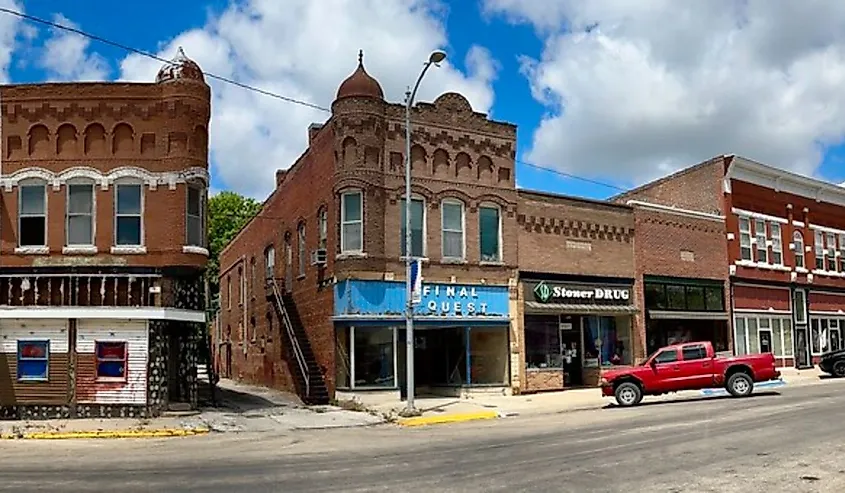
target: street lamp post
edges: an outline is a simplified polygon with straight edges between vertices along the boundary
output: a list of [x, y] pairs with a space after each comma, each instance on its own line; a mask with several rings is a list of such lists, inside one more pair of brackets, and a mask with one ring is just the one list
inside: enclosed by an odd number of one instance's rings
[[419, 86], [425, 74], [432, 65], [438, 66], [447, 56], [445, 52], [437, 50], [431, 53], [416, 81], [413, 90], [406, 91], [405, 110], [405, 237], [406, 288], [406, 304], [405, 308], [406, 328], [406, 360], [407, 414], [411, 415], [416, 413], [414, 401], [415, 386], [414, 363], [414, 352], [415, 346], [414, 333], [412, 292], [413, 288], [411, 276], [412, 272], [412, 265], [415, 259], [412, 255], [411, 246], [412, 241], [411, 228], [411, 124], [410, 116], [411, 110]]

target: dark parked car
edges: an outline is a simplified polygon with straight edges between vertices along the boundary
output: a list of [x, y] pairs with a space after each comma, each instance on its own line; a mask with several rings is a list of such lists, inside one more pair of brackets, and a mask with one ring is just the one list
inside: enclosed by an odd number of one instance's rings
[[819, 364], [819, 368], [826, 373], [840, 378], [845, 377], [845, 349], [842, 350], [834, 351], [823, 354]]

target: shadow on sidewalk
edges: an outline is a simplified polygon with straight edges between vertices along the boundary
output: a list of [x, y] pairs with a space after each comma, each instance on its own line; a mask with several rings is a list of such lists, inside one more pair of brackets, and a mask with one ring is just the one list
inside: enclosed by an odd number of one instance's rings
[[[735, 398], [729, 395], [714, 395], [712, 396], [705, 396], [689, 398], [681, 398], [674, 400], [663, 400], [659, 401], [643, 402], [633, 408], [661, 405], [676, 405], [693, 402], [712, 401], [716, 401]], [[780, 392], [771, 390], [767, 390], [752, 394], [742, 399], [764, 398], [766, 397], [781, 396]], [[601, 409], [612, 409], [621, 410], [630, 408], [620, 406], [614, 403], [610, 403]]]

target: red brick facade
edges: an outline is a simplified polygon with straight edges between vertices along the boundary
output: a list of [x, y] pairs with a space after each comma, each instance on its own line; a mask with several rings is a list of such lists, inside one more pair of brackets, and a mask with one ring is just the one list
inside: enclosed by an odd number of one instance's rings
[[[309, 147], [291, 168], [277, 173], [277, 186], [259, 213], [221, 254], [221, 366], [224, 375], [231, 366], [231, 377], [278, 388], [291, 389], [295, 369], [283, 358], [286, 337], [266, 299], [263, 278], [264, 248], [275, 245], [275, 276], [289, 286], [330, 393], [335, 389], [335, 337], [333, 321], [333, 283], [346, 279], [405, 280], [405, 263], [400, 259], [404, 184], [404, 105], [385, 102], [379, 85], [360, 67], [341, 85], [328, 122], [311, 127]], [[413, 179], [412, 198], [423, 201], [425, 232], [423, 241], [424, 275], [427, 282], [485, 283], [504, 286], [513, 278], [517, 262], [517, 200], [514, 171], [515, 126], [486, 119], [486, 115], [473, 112], [463, 95], [448, 92], [431, 103], [417, 103], [412, 114], [413, 129], [411, 157]], [[462, 204], [464, 256], [462, 260], [443, 257], [441, 218], [443, 203]], [[360, 250], [342, 247], [341, 200], [348, 194], [362, 193], [362, 242]], [[483, 207], [499, 210], [501, 236], [499, 258], [481, 259], [479, 241], [479, 210]], [[310, 256], [318, 247], [320, 210], [327, 211], [325, 247], [328, 253], [326, 265], [311, 265]], [[248, 276], [245, 308], [238, 304], [238, 268], [249, 274], [253, 257], [261, 274]], [[299, 276], [298, 227], [305, 230], [305, 276]], [[283, 241], [290, 234], [292, 269], [286, 269]], [[227, 360], [226, 347], [231, 347], [231, 364]]]

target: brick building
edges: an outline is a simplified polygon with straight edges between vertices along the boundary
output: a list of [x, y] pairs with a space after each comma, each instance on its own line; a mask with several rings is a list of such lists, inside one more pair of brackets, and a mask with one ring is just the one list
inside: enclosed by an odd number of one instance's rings
[[[398, 396], [404, 392], [405, 350], [404, 307], [404, 105], [385, 101], [381, 85], [366, 72], [360, 58], [356, 71], [340, 85], [328, 121], [309, 127], [309, 147], [288, 170], [277, 172], [275, 188], [258, 214], [221, 253], [221, 301], [218, 364], [222, 375], [274, 387], [295, 389], [309, 402], [325, 402], [331, 395], [367, 390]], [[412, 256], [423, 258], [424, 296], [416, 311], [416, 382], [419, 392], [449, 392], [480, 387], [508, 391], [512, 361], [510, 310], [516, 296], [509, 287], [517, 265], [516, 195], [514, 169], [515, 127], [473, 111], [464, 96], [447, 92], [431, 103], [419, 103], [412, 109]]]
[[634, 294], [634, 210], [626, 205], [520, 190], [518, 205], [519, 276], [517, 313], [514, 319], [519, 340], [520, 357], [518, 378], [511, 384], [523, 393], [583, 386], [597, 386], [600, 365], [631, 364], [641, 344], [634, 330], [638, 323], [637, 306]]
[[636, 271], [635, 291], [642, 323], [638, 325], [639, 336], [645, 343], [634, 357], [637, 362], [661, 346], [688, 340], [711, 340], [718, 351], [729, 351], [731, 347], [729, 276], [724, 209], [725, 199], [721, 189], [724, 167], [722, 158], [717, 158], [680, 171], [610, 199], [634, 207], [636, 239], [634, 243]]
[[26, 418], [154, 415], [169, 407], [195, 407], [197, 402], [196, 369], [199, 336], [205, 323], [203, 270], [207, 261], [205, 217], [208, 176], [208, 131], [211, 95], [199, 67], [180, 52], [174, 61], [162, 68], [155, 83], [67, 83], [0, 86], [0, 136], [0, 368], [0, 416]]

